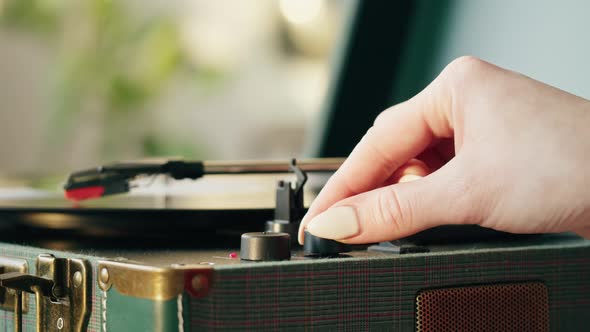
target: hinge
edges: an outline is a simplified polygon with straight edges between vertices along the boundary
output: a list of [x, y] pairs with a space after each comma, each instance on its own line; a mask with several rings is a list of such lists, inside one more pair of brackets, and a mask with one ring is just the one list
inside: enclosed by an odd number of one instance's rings
[[13, 290], [17, 295], [14, 305], [15, 331], [22, 331], [22, 301], [18, 300], [22, 298], [22, 292], [35, 294], [36, 312], [36, 323], [37, 331], [57, 331], [62, 332], [77, 331], [86, 331], [91, 310], [91, 266], [87, 260], [75, 258], [58, 258], [49, 254], [43, 254], [38, 256], [36, 264], [36, 275], [19, 272], [11, 272], [0, 274], [0, 287], [9, 290]]

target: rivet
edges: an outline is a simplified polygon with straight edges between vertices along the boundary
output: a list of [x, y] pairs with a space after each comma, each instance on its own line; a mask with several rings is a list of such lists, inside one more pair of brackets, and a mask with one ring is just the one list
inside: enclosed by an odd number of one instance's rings
[[101, 282], [104, 283], [108, 283], [110, 277], [108, 269], [105, 267], [103, 267], [100, 271], [100, 275], [99, 277]]
[[80, 271], [76, 271], [73, 275], [73, 284], [75, 288], [77, 288], [81, 285], [83, 280], [82, 279], [82, 274]]
[[60, 330], [62, 330], [64, 326], [64, 321], [62, 317], [59, 317], [57, 321], [57, 328]]
[[199, 291], [203, 288], [205, 280], [206, 279], [202, 276], [200, 275], [196, 275], [192, 278], [191, 283], [191, 285], [194, 291]]

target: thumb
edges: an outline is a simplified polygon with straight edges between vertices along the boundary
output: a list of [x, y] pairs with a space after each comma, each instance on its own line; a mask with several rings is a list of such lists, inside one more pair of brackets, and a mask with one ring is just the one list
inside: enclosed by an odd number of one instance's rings
[[468, 197], [461, 180], [457, 178], [453, 160], [437, 171], [425, 177], [409, 182], [400, 183], [376, 189], [342, 200], [312, 219], [307, 226], [307, 230], [312, 234], [324, 238], [332, 239], [347, 243], [370, 243], [393, 240], [411, 235], [425, 229], [445, 224], [454, 224], [465, 223], [471, 214], [472, 206], [468, 201]]

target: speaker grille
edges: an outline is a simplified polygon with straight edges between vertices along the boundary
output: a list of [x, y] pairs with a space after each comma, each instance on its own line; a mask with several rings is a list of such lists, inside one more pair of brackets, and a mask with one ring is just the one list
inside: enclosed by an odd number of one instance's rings
[[422, 332], [433, 331], [441, 332], [450, 331], [549, 331], [548, 291], [545, 285], [539, 282], [522, 283], [470, 286], [428, 290], [419, 292], [416, 298], [416, 331]]

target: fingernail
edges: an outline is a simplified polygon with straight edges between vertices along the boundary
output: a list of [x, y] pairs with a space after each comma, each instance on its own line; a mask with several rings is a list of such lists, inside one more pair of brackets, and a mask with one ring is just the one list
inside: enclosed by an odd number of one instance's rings
[[353, 207], [347, 206], [342, 206], [329, 209], [313, 218], [308, 224], [306, 229], [312, 234], [319, 237], [336, 240], [345, 239], [355, 235], [359, 233], [360, 229], [356, 211]]
[[[298, 232], [298, 243], [301, 245], [303, 245], [304, 238], [303, 234], [304, 236], [303, 222], [302, 222], [299, 227]], [[302, 220], [304, 220], [303, 218]]]
[[423, 177], [418, 175], [412, 174], [408, 174], [401, 177], [398, 182], [401, 183], [406, 182], [410, 182], [415, 180], [422, 179]]

